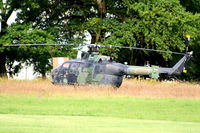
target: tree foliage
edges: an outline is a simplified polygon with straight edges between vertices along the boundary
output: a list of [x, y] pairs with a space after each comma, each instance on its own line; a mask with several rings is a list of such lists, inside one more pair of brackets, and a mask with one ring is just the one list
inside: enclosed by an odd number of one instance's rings
[[[35, 72], [38, 72], [43, 76], [41, 77], [45, 77], [47, 72], [49, 72], [52, 68], [52, 66], [49, 60], [53, 57], [56, 56], [61, 55], [59, 51], [63, 51], [66, 56], [66, 52], [59, 48], [61, 47], [51, 46], [21, 46], [19, 47], [4, 47], [4, 53], [6, 53], [6, 64], [8, 71], [8, 72], [11, 77], [19, 71], [23, 62], [29, 65], [33, 64]], [[13, 24], [12, 26], [7, 29], [7, 34], [1, 37], [0, 42], [5, 45], [10, 44], [50, 44], [55, 43], [55, 37], [45, 31], [36, 28], [32, 28], [31, 24], [23, 25]], [[14, 64], [15, 60], [16, 61], [20, 62], [18, 64]]]
[[[184, 77], [185, 78], [187, 78], [189, 80], [193, 79], [198, 80], [200, 80], [200, 66], [199, 68], [200, 64], [200, 58], [199, 60], [200, 55], [200, 51], [199, 53], [200, 47], [200, 39], [199, 35], [200, 36], [199, 32], [198, 32], [196, 32], [196, 38], [192, 39], [192, 41], [194, 45], [191, 46], [191, 50], [194, 51], [194, 54], [191, 62], [190, 63], [189, 67], [188, 65], [189, 73], [185, 74]], [[200, 19], [199, 21], [200, 17], [199, 15], [200, 11], [200, 1], [198, 0], [180, 0], [180, 2], [186, 9], [186, 10], [195, 14], [196, 14], [195, 17], [196, 15], [198, 19], [197, 20], [192, 22], [191, 24], [190, 22], [191, 26], [195, 27], [198, 31], [199, 31], [200, 27]]]
[[[8, 47], [4, 48], [4, 52], [6, 55], [6, 64], [8, 71], [9, 74], [12, 78], [12, 75], [17, 73], [20, 70], [22, 61], [27, 63], [25, 64], [30, 64], [30, 63], [34, 64], [34, 69], [35, 71], [40, 73], [44, 76], [47, 71], [50, 71], [51, 67], [51, 66], [48, 59], [52, 57], [51, 56], [49, 52], [51, 46], [39, 48], [33, 47], [19, 46], [21, 47]], [[51, 43], [55, 40], [53, 36], [44, 31], [42, 31], [38, 29], [34, 29], [29, 25], [13, 25], [7, 29], [7, 33], [3, 36], [1, 37], [0, 42], [5, 45], [8, 44], [28, 44], [39, 43], [37, 44], [46, 43]], [[13, 63], [16, 61], [20, 62], [16, 65]]]
[[198, 0], [180, 0], [180, 2], [186, 9], [188, 11], [195, 13], [200, 13], [200, 1]]
[[[10, 43], [50, 43], [52, 38], [48, 35], [53, 35], [54, 37], [53, 41], [60, 42], [68, 42], [83, 43], [87, 38], [86, 32], [91, 36], [91, 43], [102, 43], [107, 45], [111, 45], [134, 46], [147, 48], [160, 49], [170, 51], [184, 52], [185, 48], [184, 41], [187, 34], [191, 35], [191, 50], [195, 51], [199, 50], [199, 28], [200, 19], [199, 8], [199, 1], [193, 0], [186, 1], [184, 0], [118, 0], [67, 0], [69, 1], [61, 0], [6, 0], [6, 6], [1, 5], [4, 11], [2, 16], [4, 23], [7, 21], [8, 16], [10, 16], [10, 12], [18, 11], [17, 18], [17, 23], [21, 25], [25, 25], [30, 22], [32, 25], [33, 34], [29, 33], [23, 33], [18, 29], [13, 28], [9, 29], [3, 27], [4, 31], [0, 34], [6, 34], [2, 40], [6, 40]], [[139, 51], [115, 49], [110, 50], [103, 49], [101, 53], [106, 53], [115, 56], [120, 61], [127, 61], [133, 64], [142, 64], [145, 60], [149, 60], [153, 63], [161, 65], [169, 65], [175, 57], [170, 54], [155, 53], [151, 53], [144, 51]], [[194, 54], [193, 65], [194, 70], [190, 69], [194, 73], [198, 71], [198, 65], [199, 60], [197, 57], [198, 54]], [[34, 50], [34, 47], [32, 51], [37, 51], [41, 53], [48, 51], [47, 53], [53, 53], [56, 55], [61, 54], [60, 51], [54, 52], [39, 48]], [[9, 30], [17, 30], [20, 36], [12, 31], [12, 37]], [[31, 32], [30, 28], [23, 31]]]
[[[185, 12], [184, 8], [180, 5], [178, 1], [173, 0], [167, 1], [162, 0], [156, 1], [143, 1], [130, 3], [130, 1], [126, 2], [127, 7], [127, 11], [128, 17], [125, 22], [118, 24], [115, 28], [111, 30], [112, 34], [104, 43], [107, 44], [113, 44], [130, 46], [134, 46], [147, 48], [160, 49], [168, 51], [179, 51], [184, 52], [185, 48], [184, 41], [185, 40], [184, 36], [188, 34], [192, 36], [193, 39], [197, 39], [199, 31], [197, 27], [194, 26], [197, 21], [199, 21], [199, 15], [192, 15], [191, 13]], [[170, 54], [162, 54], [165, 60], [172, 59]], [[135, 56], [138, 60], [138, 53], [141, 57], [141, 52], [134, 51]], [[145, 54], [150, 55], [146, 52], [142, 52], [143, 56]], [[140, 62], [144, 62], [144, 59], [140, 58]], [[155, 56], [159, 57], [158, 55]], [[153, 61], [153, 59], [150, 60]], [[134, 62], [137, 63], [137, 61]]]

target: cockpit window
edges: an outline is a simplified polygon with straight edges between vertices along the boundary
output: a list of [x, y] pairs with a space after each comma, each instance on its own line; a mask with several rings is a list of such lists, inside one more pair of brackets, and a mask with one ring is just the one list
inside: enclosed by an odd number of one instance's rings
[[70, 64], [71, 63], [66, 62], [68, 63], [64, 63], [63, 66], [63, 68], [68, 69]]
[[71, 68], [76, 68], [80, 65], [77, 63], [72, 63], [71, 66]]
[[77, 63], [72, 63], [70, 67], [70, 71], [79, 71], [77, 70], [79, 66], [79, 64]]

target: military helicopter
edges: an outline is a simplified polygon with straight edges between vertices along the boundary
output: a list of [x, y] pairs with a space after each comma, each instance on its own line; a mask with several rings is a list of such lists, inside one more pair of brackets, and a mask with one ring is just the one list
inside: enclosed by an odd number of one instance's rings
[[[186, 38], [186, 52], [184, 53], [172, 52], [160, 50], [140, 48], [136, 47], [116, 46], [110, 46], [91, 44], [85, 44], [81, 46], [77, 47], [79, 48], [86, 47], [84, 46], [88, 47], [89, 51], [85, 53], [82, 54], [82, 58], [80, 59], [73, 59], [65, 62], [57, 68], [53, 70], [51, 74], [52, 78], [52, 83], [55, 84], [69, 84], [73, 85], [78, 84], [78, 85], [93, 84], [101, 85], [101, 84], [114, 86], [115, 87], [119, 87], [122, 83], [124, 76], [129, 75], [138, 75], [149, 76], [150, 78], [157, 79], [163, 74], [169, 76], [178, 75], [182, 74], [181, 73], [184, 69], [186, 64], [190, 59], [192, 56], [193, 52], [188, 52], [189, 40], [191, 38]], [[115, 62], [112, 57], [98, 54], [98, 49], [101, 48], [106, 48], [104, 47], [115, 48], [124, 48], [140, 50], [144, 50], [157, 52], [161, 52], [184, 55], [183, 56], [173, 67], [169, 68], [165, 67], [161, 67], [153, 65], [149, 66], [135, 66], [127, 65]], [[75, 44], [16, 44], [12, 45], [5, 45], [6, 47], [13, 46], [31, 46], [52, 45], [60, 46], [65, 45], [77, 45]]]
[[[114, 46], [97, 45], [93, 44], [88, 44], [86, 45], [89, 48], [89, 52], [87, 53], [82, 54], [82, 58], [80, 59], [75, 59], [64, 62], [62, 65], [52, 71], [52, 83], [55, 84], [70, 84], [74, 85], [75, 84], [82, 85], [89, 84], [106, 85], [110, 85], [116, 87], [120, 87], [121, 84], [125, 75], [145, 75], [151, 77], [149, 78], [157, 79], [163, 74], [170, 76], [175, 75], [180, 75], [181, 73], [184, 69], [186, 64], [190, 59], [192, 56], [193, 52], [188, 52], [188, 44], [186, 48], [186, 53], [170, 52], [165, 51], [161, 50], [147, 49], [134, 47]], [[156, 65], [148, 66], [132, 66], [119, 63], [115, 62], [112, 57], [103, 55], [99, 55], [98, 50], [98, 48], [106, 48], [104, 47], [123, 48], [129, 48], [140, 50], [144, 50], [162, 52], [185, 55], [174, 65], [174, 66], [170, 68], [155, 66]]]

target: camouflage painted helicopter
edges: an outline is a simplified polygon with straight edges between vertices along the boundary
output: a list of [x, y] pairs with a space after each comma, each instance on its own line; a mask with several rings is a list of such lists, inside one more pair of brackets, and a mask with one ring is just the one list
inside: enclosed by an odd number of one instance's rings
[[[151, 78], [157, 79], [161, 76], [160, 75], [164, 74], [168, 76], [176, 75], [180, 75], [181, 73], [184, 69], [186, 64], [190, 59], [192, 56], [193, 52], [188, 52], [189, 40], [187, 37], [186, 42], [186, 53], [170, 52], [168, 51], [149, 49], [133, 47], [117, 46], [113, 46], [97, 45], [91, 44], [83, 45], [88, 47], [89, 49], [89, 53], [85, 53], [82, 57], [81, 59], [73, 59], [65, 62], [60, 66], [52, 71], [52, 83], [55, 84], [78, 84], [82, 85], [87, 84], [100, 84], [111, 85], [116, 87], [120, 87], [121, 84], [125, 75], [145, 75], [150, 77]], [[119, 63], [114, 62], [112, 58], [112, 57], [107, 56], [98, 54], [98, 48], [103, 48], [101, 47], [118, 48], [126, 48], [130, 49], [143, 50], [168, 53], [179, 54], [184, 55], [174, 66], [170, 68], [155, 66], [154, 65], [150, 66], [131, 66]], [[59, 46], [65, 45], [75, 45], [73, 44], [17, 44], [19, 45], [13, 44], [15, 45], [6, 45], [9, 46], [30, 46], [53, 45]], [[82, 47], [84, 46], [79, 46]]]
[[[188, 45], [187, 48], [186, 53], [170, 52], [165, 51], [161, 50], [147, 49], [134, 47], [112, 46], [111, 46], [89, 44], [87, 45], [83, 45], [88, 47], [89, 49], [89, 53], [85, 53], [82, 57], [81, 59], [75, 59], [64, 62], [62, 65], [52, 71], [52, 83], [57, 84], [78, 84], [82, 85], [87, 84], [98, 84], [111, 85], [115, 87], [120, 87], [121, 84], [125, 75], [145, 75], [150, 77], [151, 78], [158, 79], [162, 73], [163, 74], [170, 76], [175, 75], [180, 75], [181, 73], [184, 69], [186, 64], [190, 59], [192, 56], [193, 52], [187, 52], [188, 48]], [[155, 66], [154, 65], [150, 66], [132, 66], [126, 65], [113, 61], [112, 57], [98, 54], [97, 49], [102, 47], [129, 48], [140, 50], [144, 50], [162, 52], [178, 54], [180, 54], [184, 55], [174, 66], [170, 68]]]

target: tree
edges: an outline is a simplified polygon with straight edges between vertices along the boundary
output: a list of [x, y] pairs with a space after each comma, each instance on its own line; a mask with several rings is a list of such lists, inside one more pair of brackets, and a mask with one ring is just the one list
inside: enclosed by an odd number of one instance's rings
[[[1, 28], [0, 37], [1, 37], [7, 34], [7, 30], [8, 26], [7, 22], [10, 17], [14, 11], [17, 11], [15, 10], [19, 9], [19, 8], [18, 4], [19, 6], [20, 1], [16, 0], [1, 0], [0, 3], [0, 8], [1, 12], [0, 17], [1, 15], [1, 21], [0, 19], [2, 26], [1, 24]], [[7, 50], [4, 49], [4, 47], [0, 47], [0, 63], [1, 61], [0, 66], [0, 77], [4, 77], [8, 76], [6, 74], [6, 68], [5, 66], [6, 62]], [[1, 43], [0, 41], [0, 45], [3, 45], [2, 41]]]
[[[42, 76], [44, 78], [46, 77], [46, 73], [50, 71], [52, 68], [52, 66], [49, 60], [53, 57], [59, 56], [63, 56], [74, 57], [75, 54], [73, 50], [71, 50], [71, 46], [62, 47], [58, 46], [22, 46], [18, 47], [7, 47], [4, 51], [6, 54], [6, 65], [10, 67], [7, 67], [11, 69], [7, 70], [11, 77], [19, 71], [21, 67], [21, 63], [24, 62], [28, 65], [33, 64], [35, 72], [39, 72]], [[8, 44], [51, 44], [55, 43], [56, 38], [47, 32], [36, 28], [32, 28], [32, 24], [23, 25], [13, 24], [12, 26], [7, 29], [7, 34], [1, 37], [0, 42], [5, 45]], [[16, 61], [20, 62], [20, 63], [14, 66], [14, 65], [15, 60]], [[66, 52], [66, 48], [71, 51], [72, 52]]]
[[34, 26], [43, 29], [49, 30], [57, 36], [57, 39], [66, 40], [70, 41], [76, 39], [77, 35], [81, 38], [85, 38], [85, 30], [91, 35], [91, 43], [102, 42], [105, 37], [106, 32], [106, 28], [104, 26], [107, 19], [114, 18], [121, 20], [125, 17], [124, 16], [125, 12], [123, 2], [122, 0], [115, 0], [117, 1], [109, 0], [70, 0], [66, 1], [62, 0], [39, 0], [35, 1], [31, 0], [21, 0], [19, 5], [21, 12], [18, 12], [18, 23], [34, 22]]
[[[199, 60], [200, 52], [199, 54], [200, 48], [200, 39], [199, 34], [197, 31], [198, 37], [195, 37], [194, 39], [193, 35], [191, 39], [193, 43], [194, 44], [196, 45], [192, 45], [190, 49], [195, 52], [194, 53], [191, 63], [190, 61], [190, 64], [192, 64], [188, 66], [188, 73], [186, 74], [184, 74], [183, 78], [187, 78], [189, 80], [195, 80], [193, 79], [200, 81], [200, 72], [199, 68], [200, 64], [200, 58]], [[191, 12], [197, 16], [198, 14], [199, 18], [199, 19], [192, 23], [192, 25], [198, 29], [200, 29], [200, 17], [199, 15], [200, 11], [200, 1], [198, 0], [180, 0], [180, 3], [185, 7], [187, 11]]]
[[181, 5], [183, 5], [186, 9], [188, 11], [195, 13], [200, 13], [200, 1], [198, 0], [180, 0]]
[[[56, 42], [62, 41], [69, 42], [74, 41], [77, 43], [82, 43], [86, 38], [86, 32], [90, 34], [91, 38], [91, 43], [102, 43], [108, 45], [113, 45], [134, 46], [172, 51], [184, 51], [185, 48], [184, 43], [184, 36], [189, 33], [197, 43], [199, 36], [199, 14], [192, 15], [194, 14], [184, 11], [186, 10], [180, 5], [179, 0], [120, 0], [67, 0], [69, 1], [61, 0], [20, 0], [20, 2], [15, 0], [6, 0], [10, 11], [18, 9], [18, 13], [17, 24], [23, 24], [32, 23], [34, 28], [42, 30], [55, 36]], [[168, 61], [167, 65], [173, 57], [169, 54], [154, 54], [147, 52], [132, 51], [126, 52], [122, 50], [116, 50], [115, 52], [119, 51], [117, 54], [112, 52], [108, 53], [117, 57], [118, 53], [120, 61], [127, 60], [125, 54], [129, 54], [131, 64], [141, 64], [151, 55], [150, 61], [157, 63], [154, 59], [157, 58], [163, 62], [161, 64], [165, 65], [164, 59]], [[191, 46], [195, 46], [194, 42]], [[197, 2], [193, 5], [198, 5]], [[107, 52], [104, 49], [103, 52]]]
[[[181, 6], [177, 0], [173, 0], [167, 1], [163, 0], [134, 2], [130, 4], [128, 0], [127, 0], [128, 16], [130, 16], [125, 22], [121, 23], [111, 31], [112, 33], [110, 37], [103, 43], [108, 44], [113, 44], [129, 46], [134, 46], [147, 48], [160, 49], [168, 51], [179, 51], [184, 52], [185, 48], [184, 42], [185, 38], [184, 37], [187, 33], [194, 37], [192, 38], [197, 38], [199, 32], [198, 28], [194, 26], [199, 19], [199, 15], [192, 15], [191, 13], [185, 12], [184, 8]], [[144, 55], [151, 55], [149, 59], [152, 63], [159, 64], [155, 61], [155, 57], [161, 60], [160, 56], [157, 54], [146, 52], [139, 52], [135, 51], [131, 57], [135, 56], [135, 61], [133, 57], [131, 64], [142, 64], [148, 57]], [[164, 61], [172, 59], [171, 55], [167, 54], [162, 54], [165, 60]], [[162, 60], [161, 62], [166, 65]], [[129, 56], [124, 56], [127, 57]]]
[[[34, 66], [34, 70], [37, 72], [41, 73], [44, 78], [46, 73], [46, 72], [51, 70], [51, 65], [49, 61], [52, 55], [51, 55], [49, 51], [53, 48], [50, 46], [42, 47], [30, 47], [23, 46], [19, 47], [8, 47], [4, 48], [4, 51], [6, 59], [6, 63], [8, 70], [8, 72], [11, 77], [19, 71], [21, 67], [21, 62], [26, 62], [26, 64], [33, 64]], [[0, 39], [1, 44], [31, 44], [36, 43], [40, 44], [53, 43], [55, 39], [53, 36], [44, 31], [38, 29], [34, 29], [29, 25], [19, 25], [15, 24], [8, 28], [7, 29], [7, 33], [3, 36]], [[19, 64], [15, 65], [14, 64], [15, 60], [19, 62]]]

